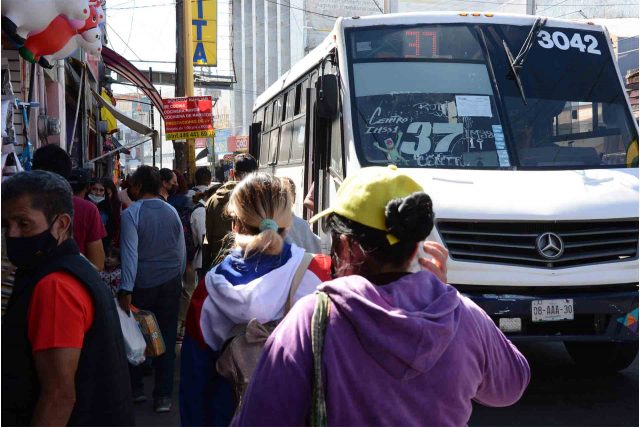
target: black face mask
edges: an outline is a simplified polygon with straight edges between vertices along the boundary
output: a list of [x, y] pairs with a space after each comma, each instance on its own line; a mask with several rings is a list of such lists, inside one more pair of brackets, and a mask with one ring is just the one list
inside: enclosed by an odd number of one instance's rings
[[6, 237], [6, 246], [8, 259], [17, 267], [21, 269], [31, 269], [37, 267], [42, 261], [45, 258], [55, 250], [59, 243], [50, 232], [55, 219], [48, 229], [37, 235], [28, 237]]

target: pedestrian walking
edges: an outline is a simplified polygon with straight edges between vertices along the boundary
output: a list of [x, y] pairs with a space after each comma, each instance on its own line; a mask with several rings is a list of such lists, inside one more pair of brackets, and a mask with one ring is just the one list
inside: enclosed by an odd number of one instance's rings
[[193, 196], [196, 203], [194, 210], [192, 211], [190, 221], [193, 240], [196, 250], [192, 265], [197, 274], [197, 282], [199, 282], [204, 276], [208, 270], [206, 268], [203, 264], [203, 247], [206, 234], [206, 204], [209, 198], [214, 194], [218, 187], [217, 183], [213, 183], [204, 191], [197, 193]]
[[79, 168], [72, 170], [68, 179], [74, 193], [74, 237], [81, 251], [96, 267], [100, 272], [104, 267], [104, 260], [105, 256], [103, 240], [107, 235], [107, 233], [103, 223], [97, 206], [86, 198], [90, 188], [90, 175], [88, 171]]
[[226, 181], [225, 176], [225, 170], [226, 168], [224, 159], [220, 159], [218, 165], [215, 169], [215, 173], [216, 181], [223, 183]]
[[118, 197], [122, 204], [122, 210], [125, 210], [128, 206], [132, 204], [133, 202], [129, 196], [128, 192], [127, 190], [129, 186], [128, 181], [128, 177], [126, 177], [122, 182], [120, 187], [122, 188], [118, 191]]
[[488, 406], [506, 406], [515, 403], [522, 395], [530, 379], [529, 367], [525, 358], [477, 305], [429, 272], [410, 273], [409, 268], [418, 251], [418, 244], [432, 232], [434, 216], [430, 198], [415, 181], [392, 166], [365, 168], [347, 178], [339, 189], [335, 204], [311, 220], [324, 217], [332, 238], [332, 267], [337, 279], [319, 286], [319, 293], [302, 298], [270, 337], [253, 376], [240, 412], [232, 425], [422, 425], [465, 426], [471, 415], [473, 400]]
[[177, 191], [178, 187], [177, 175], [171, 169], [165, 168], [159, 169], [161, 180], [161, 184], [159, 194], [159, 196], [163, 198], [164, 201], [168, 202], [169, 197]]
[[[182, 425], [228, 425], [235, 409], [234, 394], [230, 384], [216, 373], [216, 361], [225, 341], [232, 336], [232, 330], [236, 324], [245, 324], [255, 318], [263, 324], [281, 318], [287, 309], [301, 297], [314, 291], [317, 285], [330, 277], [330, 259], [324, 255], [305, 256], [305, 250], [283, 240], [292, 222], [292, 200], [287, 185], [277, 177], [262, 173], [250, 175], [235, 186], [227, 207], [232, 220], [234, 248], [222, 262], [206, 274], [205, 281], [199, 287], [199, 295], [194, 294], [181, 354], [180, 406]], [[303, 268], [298, 283], [293, 283], [299, 268]]]
[[227, 182], [219, 188], [207, 203], [206, 210], [206, 238], [204, 250], [204, 257], [203, 264], [208, 267], [215, 261], [219, 261], [224, 258], [230, 245], [229, 241], [225, 239], [231, 230], [231, 222], [229, 218], [225, 213], [225, 209], [230, 197], [231, 193], [239, 181], [249, 174], [257, 171], [258, 167], [256, 159], [249, 154], [239, 154], [234, 158], [235, 180]]
[[[155, 383], [153, 393], [155, 412], [168, 412], [171, 408], [176, 337], [180, 291], [182, 287], [181, 280], [186, 264], [184, 237], [180, 219], [175, 209], [158, 197], [161, 186], [161, 179], [158, 169], [148, 166], [141, 166], [131, 175], [129, 193], [137, 200], [123, 212], [121, 222], [121, 249], [122, 277], [117, 299], [125, 312], [129, 312], [131, 304], [140, 309], [152, 311], [155, 315], [166, 347], [166, 352], [153, 360], [153, 368], [155, 372]], [[131, 375], [134, 401], [141, 402], [147, 399], [144, 390], [142, 367], [133, 367]]]
[[[196, 169], [194, 176], [195, 178], [195, 186], [187, 192], [187, 196], [191, 199], [197, 194], [207, 191], [209, 189], [212, 182], [212, 175], [210, 169], [207, 167], [200, 167]], [[218, 185], [218, 187], [222, 185], [221, 181]], [[194, 200], [194, 208], [196, 202]]]
[[111, 249], [118, 246], [119, 228], [121, 209], [121, 203], [119, 199], [113, 182], [110, 179], [106, 178], [101, 180], [92, 180], [90, 187], [90, 192], [87, 196], [87, 199], [94, 203], [98, 209], [101, 219], [106, 231], [106, 236], [102, 239], [105, 257], [109, 257]]
[[17, 266], [15, 288], [2, 321], [2, 425], [133, 425], [134, 421], [129, 384], [129, 372], [119, 320], [113, 299], [94, 268], [80, 253], [77, 245], [72, 238], [73, 194], [69, 183], [55, 173], [38, 170], [16, 174], [2, 184], [2, 225], [6, 232], [8, 258]]
[[193, 261], [196, 255], [197, 249], [192, 231], [191, 222], [191, 217], [194, 206], [192, 198], [187, 196], [188, 192], [188, 188], [186, 180], [181, 172], [173, 169], [173, 172], [176, 177], [177, 187], [172, 188], [168, 201], [177, 211], [182, 225], [186, 252], [186, 267], [183, 277], [181, 298], [178, 321], [178, 338], [181, 339], [183, 335], [183, 326], [191, 295], [197, 285], [196, 278], [196, 274], [193, 265]]
[[107, 223], [105, 227], [107, 232], [108, 245], [104, 247], [114, 248], [112, 247], [119, 248], [120, 228], [120, 219], [122, 211], [122, 203], [120, 200], [116, 186], [110, 178], [106, 177], [100, 181], [105, 189], [105, 198], [109, 207], [109, 214]]
[[72, 164], [71, 159], [65, 150], [54, 144], [50, 144], [37, 149], [33, 156], [33, 170], [44, 170], [56, 173], [69, 181], [74, 191], [73, 203], [74, 207], [73, 224], [73, 237], [81, 252], [100, 272], [104, 267], [105, 254], [102, 240], [107, 234], [96, 206], [85, 199], [90, 179], [88, 172], [80, 170], [72, 170]]
[[189, 211], [193, 209], [194, 205], [192, 198], [189, 194], [188, 184], [184, 176], [181, 172], [177, 170], [172, 171], [176, 179], [177, 185], [173, 186], [170, 193], [169, 197], [167, 201], [170, 204], [179, 211], [184, 208], [188, 209]]
[[[288, 231], [286, 237], [287, 241], [291, 242], [311, 253], [321, 253], [321, 241], [319, 237], [311, 231], [310, 224], [306, 221], [293, 213], [292, 216], [292, 225]], [[292, 197], [295, 203], [296, 195], [296, 188], [295, 184], [291, 178], [284, 177], [282, 179], [286, 182]]]

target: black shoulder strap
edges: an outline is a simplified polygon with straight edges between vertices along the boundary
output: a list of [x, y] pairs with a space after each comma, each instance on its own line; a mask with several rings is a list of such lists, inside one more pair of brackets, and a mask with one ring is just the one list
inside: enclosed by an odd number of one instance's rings
[[331, 305], [330, 297], [324, 292], [318, 290], [316, 293], [317, 298], [315, 307], [312, 318], [311, 335], [314, 370], [311, 421], [311, 426], [316, 427], [327, 427], [327, 418], [322, 371], [322, 356], [324, 345], [325, 335], [329, 317]]

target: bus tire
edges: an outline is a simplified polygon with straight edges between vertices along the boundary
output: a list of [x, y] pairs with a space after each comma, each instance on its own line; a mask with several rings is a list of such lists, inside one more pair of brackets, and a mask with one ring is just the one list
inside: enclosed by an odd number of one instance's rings
[[611, 343], [607, 342], [602, 343], [598, 342], [564, 342], [565, 347], [572, 359], [579, 367], [587, 369], [594, 372], [605, 373], [613, 373], [627, 368], [635, 359], [638, 353], [638, 342]]

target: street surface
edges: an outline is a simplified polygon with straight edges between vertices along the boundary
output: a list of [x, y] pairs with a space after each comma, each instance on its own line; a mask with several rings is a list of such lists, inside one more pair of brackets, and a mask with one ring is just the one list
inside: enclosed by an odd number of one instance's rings
[[[626, 370], [615, 375], [603, 376], [586, 373], [577, 369], [573, 364], [560, 343], [529, 343], [518, 345], [531, 364], [532, 380], [524, 396], [516, 405], [505, 408], [491, 408], [475, 405], [469, 426], [638, 426], [638, 384], [638, 359]], [[174, 408], [169, 414], [157, 414], [153, 411], [150, 396], [152, 384], [151, 377], [145, 377], [146, 389], [150, 399], [146, 402], [136, 405], [136, 420], [138, 426], [178, 426], [180, 417], [177, 405], [178, 399], [178, 375], [176, 375], [176, 384], [174, 390]]]

